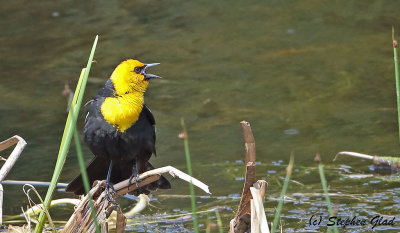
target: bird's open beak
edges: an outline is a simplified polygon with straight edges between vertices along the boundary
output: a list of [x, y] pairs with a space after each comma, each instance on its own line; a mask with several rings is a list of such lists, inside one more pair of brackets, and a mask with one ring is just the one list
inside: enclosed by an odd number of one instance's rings
[[151, 67], [159, 65], [161, 63], [151, 63], [149, 64], [145, 64], [145, 67], [143, 71], [143, 75], [144, 75], [146, 80], [148, 80], [154, 78], [163, 78], [159, 76], [153, 74], [147, 73], [147, 69]]

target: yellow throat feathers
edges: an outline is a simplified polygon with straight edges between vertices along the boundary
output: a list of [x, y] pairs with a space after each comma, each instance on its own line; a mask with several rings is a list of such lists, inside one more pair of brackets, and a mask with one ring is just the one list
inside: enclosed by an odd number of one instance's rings
[[138, 74], [133, 71], [135, 67], [143, 67], [144, 64], [136, 60], [129, 59], [119, 64], [110, 77], [115, 89], [113, 97], [107, 97], [101, 105], [101, 112], [105, 120], [116, 128], [118, 131], [123, 132], [132, 126], [138, 119], [143, 107], [144, 101], [144, 93], [148, 85], [148, 82], [142, 74]]

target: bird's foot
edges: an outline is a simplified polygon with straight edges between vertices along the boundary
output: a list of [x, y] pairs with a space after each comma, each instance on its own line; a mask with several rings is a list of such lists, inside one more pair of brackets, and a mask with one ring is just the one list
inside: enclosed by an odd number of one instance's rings
[[113, 195], [118, 196], [117, 192], [116, 191], [114, 188], [113, 184], [109, 183], [107, 183], [105, 189], [105, 195], [108, 201], [114, 204], [114, 205], [118, 205], [118, 204], [113, 197]]
[[139, 185], [138, 183], [142, 181], [139, 176], [138, 172], [134, 172], [130, 178], [129, 179], [128, 184], [128, 188], [131, 184], [133, 179], [135, 182], [136, 188], [139, 189]]

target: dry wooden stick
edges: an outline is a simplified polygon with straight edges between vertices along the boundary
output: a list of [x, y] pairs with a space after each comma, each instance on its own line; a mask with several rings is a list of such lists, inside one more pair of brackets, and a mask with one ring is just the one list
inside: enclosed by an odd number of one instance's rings
[[[140, 187], [144, 186], [158, 180], [162, 173], [168, 173], [175, 177], [175, 176], [193, 184], [194, 185], [200, 188], [204, 191], [210, 194], [209, 190], [207, 185], [196, 179], [171, 166], [168, 166], [159, 168], [148, 171], [139, 175], [139, 181], [136, 186], [134, 178], [129, 186], [129, 179], [123, 181], [114, 185], [114, 189], [118, 193], [113, 195], [114, 200], [120, 195], [124, 195]], [[117, 210], [117, 215], [116, 232], [122, 232], [126, 223], [125, 218], [122, 213], [119, 206], [107, 199], [104, 190], [106, 186], [104, 181], [95, 181], [90, 193], [93, 198], [96, 211], [96, 218], [97, 218], [102, 232], [107, 232], [107, 220], [113, 210]], [[79, 204], [71, 217], [61, 232], [61, 233], [80, 232], [84, 231], [90, 233], [95, 231], [95, 226], [90, 208], [88, 195], [86, 195]]]
[[363, 159], [372, 160], [375, 165], [380, 165], [389, 166], [388, 168], [390, 167], [397, 170], [400, 166], [400, 161], [399, 157], [385, 156], [381, 156], [364, 154], [356, 152], [355, 152], [344, 151], [337, 153], [333, 161], [336, 161], [339, 155], [345, 155], [359, 158]]
[[[153, 182], [159, 179], [160, 175], [164, 173], [168, 173], [174, 177], [177, 177], [188, 182], [201, 189], [206, 193], [211, 194], [207, 185], [195, 178], [190, 176], [187, 174], [171, 166], [163, 167], [147, 171], [139, 175], [139, 179], [142, 182], [138, 182], [138, 186], [140, 187]], [[123, 195], [136, 189], [137, 188], [134, 179], [129, 187], [128, 183], [129, 179], [128, 179], [114, 185], [114, 189], [116, 190], [119, 195]]]
[[4, 141], [0, 142], [0, 151], [4, 150], [15, 144], [17, 144], [12, 152], [0, 170], [0, 225], [2, 225], [2, 216], [3, 194], [3, 187], [1, 183], [5, 178], [14, 165], [17, 160], [25, 147], [27, 143], [24, 139], [17, 135], [14, 136]]
[[0, 142], [0, 151], [6, 149], [15, 144], [17, 144], [16, 146], [10, 155], [7, 159], [5, 163], [0, 170], [0, 182], [2, 182], [13, 166], [19, 157], [20, 155], [27, 143], [26, 144], [25, 140], [17, 135], [14, 136], [4, 141]]
[[137, 189], [137, 187], [142, 187], [153, 182], [158, 180], [160, 176], [161, 175], [155, 174], [150, 176], [144, 177], [142, 178], [143, 175], [140, 175], [139, 178], [140, 180], [136, 186], [136, 183], [134, 179], [133, 178], [131, 183], [129, 186], [129, 179], [123, 181], [114, 185], [114, 188], [118, 195], [121, 196], [122, 196], [128, 193]]
[[240, 122], [240, 123], [242, 127], [243, 134], [245, 145], [246, 154], [245, 155], [245, 164], [248, 164], [248, 162], [256, 162], [256, 152], [255, 141], [250, 124], [249, 122], [244, 121]]
[[230, 232], [245, 232], [249, 227], [250, 223], [251, 205], [250, 201], [252, 197], [250, 191], [250, 189], [256, 181], [256, 169], [255, 165], [256, 159], [256, 152], [255, 141], [249, 122], [243, 121], [239, 123], [241, 123], [245, 145], [245, 159], [246, 165], [244, 186], [242, 191], [241, 200], [237, 211], [235, 217], [231, 222]]
[[344, 151], [337, 153], [334, 159], [333, 160], [333, 161], [337, 161], [335, 160], [337, 159], [339, 155], [349, 155], [355, 157], [371, 160], [373, 160], [376, 156], [369, 155], [356, 152], [355, 152]]

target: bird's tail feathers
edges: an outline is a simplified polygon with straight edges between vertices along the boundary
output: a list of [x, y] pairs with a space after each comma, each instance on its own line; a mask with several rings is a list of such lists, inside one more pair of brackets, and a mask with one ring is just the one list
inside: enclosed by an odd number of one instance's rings
[[[86, 169], [89, 181], [89, 184], [92, 185], [95, 180], [104, 180], [107, 175], [108, 167], [110, 162], [106, 160], [97, 156], [93, 158], [93, 159], [89, 164]], [[72, 192], [77, 195], [81, 195], [85, 194], [85, 192], [81, 174], [80, 174], [71, 181], [66, 188], [66, 192]]]

